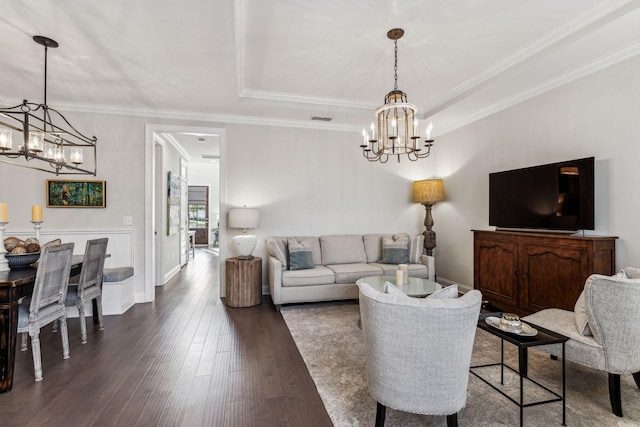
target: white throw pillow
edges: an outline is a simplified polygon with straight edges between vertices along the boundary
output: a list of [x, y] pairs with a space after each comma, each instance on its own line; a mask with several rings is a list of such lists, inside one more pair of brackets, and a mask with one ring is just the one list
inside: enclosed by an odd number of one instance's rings
[[458, 288], [457, 283], [443, 288], [427, 296], [427, 298], [439, 299], [443, 299], [458, 298]]
[[405, 296], [405, 294], [399, 289], [396, 286], [389, 282], [385, 282], [384, 293]]

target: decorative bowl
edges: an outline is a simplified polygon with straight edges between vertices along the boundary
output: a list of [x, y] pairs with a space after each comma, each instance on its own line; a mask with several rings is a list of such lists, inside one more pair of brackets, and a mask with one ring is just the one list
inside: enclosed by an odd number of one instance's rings
[[34, 252], [36, 253], [13, 254], [5, 254], [5, 256], [11, 269], [17, 269], [26, 268], [38, 260], [40, 256], [40, 252]]
[[516, 333], [522, 333], [522, 324], [520, 320], [518, 315], [513, 313], [503, 313], [503, 314], [500, 320], [500, 328], [506, 331]]

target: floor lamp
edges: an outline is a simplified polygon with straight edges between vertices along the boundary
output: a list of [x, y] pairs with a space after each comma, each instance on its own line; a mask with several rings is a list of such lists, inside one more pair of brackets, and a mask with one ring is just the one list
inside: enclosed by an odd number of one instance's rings
[[436, 234], [432, 229], [434, 223], [431, 212], [433, 204], [445, 200], [444, 193], [443, 183], [442, 179], [429, 179], [429, 180], [414, 181], [413, 192], [413, 198], [414, 202], [423, 204], [426, 210], [426, 214], [424, 223], [425, 227], [424, 236], [424, 255], [433, 256], [433, 250], [436, 246]]

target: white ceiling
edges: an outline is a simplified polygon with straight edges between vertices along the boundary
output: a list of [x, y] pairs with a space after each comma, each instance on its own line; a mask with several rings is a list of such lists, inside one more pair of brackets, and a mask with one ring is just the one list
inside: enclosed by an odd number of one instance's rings
[[[60, 46], [49, 53], [48, 104], [60, 110], [84, 110], [242, 123], [353, 130], [355, 140], [362, 126], [370, 122], [376, 108], [393, 86], [393, 42], [385, 36], [389, 28], [402, 27], [406, 34], [398, 42], [398, 86], [419, 109], [419, 113], [433, 121], [435, 137], [478, 119], [640, 53], [640, 0], [320, 0], [114, 0], [106, 1], [48, 0], [30, 1], [0, 0], [0, 71], [0, 106], [11, 106], [25, 98], [40, 103], [43, 96], [43, 48], [31, 40], [33, 35], [45, 35], [58, 41]], [[173, 135], [195, 158], [203, 147], [194, 135]], [[332, 117], [331, 122], [311, 121], [311, 116]]]

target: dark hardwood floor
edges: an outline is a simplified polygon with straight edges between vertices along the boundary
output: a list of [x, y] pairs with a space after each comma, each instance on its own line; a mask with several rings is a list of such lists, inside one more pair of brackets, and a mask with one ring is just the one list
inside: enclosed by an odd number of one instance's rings
[[68, 319], [71, 359], [63, 360], [59, 334], [52, 334], [49, 325], [40, 332], [44, 381], [34, 382], [31, 351], [17, 352], [13, 390], [0, 396], [0, 426], [332, 426], [313, 382], [280, 314], [276, 313], [269, 298], [264, 296], [262, 305], [249, 308], [228, 308], [219, 299], [218, 259], [205, 250], [196, 250], [195, 258], [178, 275], [162, 288], [156, 288], [156, 302], [135, 305], [122, 316], [105, 316], [105, 331], [100, 331], [88, 320], [88, 344], [81, 345], [78, 319]]

